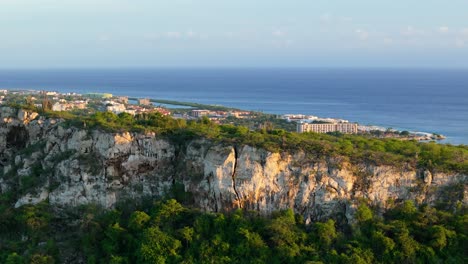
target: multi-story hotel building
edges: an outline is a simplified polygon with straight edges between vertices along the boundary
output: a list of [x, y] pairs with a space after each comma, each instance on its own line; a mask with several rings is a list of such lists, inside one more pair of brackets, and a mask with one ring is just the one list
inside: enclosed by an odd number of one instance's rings
[[308, 123], [302, 122], [304, 123], [298, 123], [297, 126], [297, 133], [310, 132], [322, 133], [335, 132], [339, 132], [347, 134], [354, 134], [358, 132], [358, 124], [356, 123]]
[[145, 98], [141, 98], [143, 99], [138, 99], [138, 104], [141, 105], [150, 105], [152, 104], [150, 100], [151, 99]]

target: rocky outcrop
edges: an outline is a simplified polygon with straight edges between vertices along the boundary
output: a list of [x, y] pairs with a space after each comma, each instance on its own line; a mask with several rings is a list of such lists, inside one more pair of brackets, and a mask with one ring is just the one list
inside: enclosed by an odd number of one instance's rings
[[109, 209], [121, 200], [132, 199], [137, 200], [147, 197], [161, 197], [172, 191], [175, 185], [181, 186], [191, 194], [191, 204], [207, 211], [226, 211], [238, 208], [257, 211], [262, 214], [268, 214], [275, 210], [292, 208], [306, 219], [319, 219], [330, 216], [351, 219], [356, 205], [362, 198], [383, 209], [398, 201], [410, 199], [422, 203], [433, 203], [443, 200], [441, 196], [448, 190], [456, 189], [460, 194], [454, 198], [466, 204], [466, 175], [442, 173], [367, 164], [351, 164], [338, 158], [311, 159], [306, 153], [273, 153], [245, 145], [237, 146], [212, 142], [204, 139], [194, 140], [177, 145], [154, 134], [114, 133], [64, 126], [61, 120], [40, 117], [33, 113], [3, 107], [1, 111], [0, 132], [0, 170], [4, 171], [0, 179], [0, 192], [15, 191], [20, 195], [14, 207], [48, 200], [50, 204], [58, 206], [76, 206], [95, 202]]

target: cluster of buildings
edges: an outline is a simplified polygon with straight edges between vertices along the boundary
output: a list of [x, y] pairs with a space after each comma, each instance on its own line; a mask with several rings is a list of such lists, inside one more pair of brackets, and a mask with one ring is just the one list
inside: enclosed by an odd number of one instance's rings
[[0, 104], [3, 104], [3, 99], [4, 99], [6, 94], [7, 94], [8, 91], [6, 90], [0, 90]]
[[150, 108], [146, 107], [143, 107], [139, 105], [128, 105], [125, 111], [124, 112], [134, 115], [140, 114], [147, 113], [157, 112], [164, 116], [168, 116], [172, 114], [171, 113], [168, 109], [160, 107], [154, 107]]
[[[114, 96], [109, 93], [89, 93], [81, 95], [79, 94], [60, 94], [55, 92], [47, 92], [47, 96], [50, 93], [54, 93], [52, 99], [57, 101], [53, 104], [52, 109], [54, 111], [67, 111], [75, 109], [85, 109], [89, 107], [89, 103], [93, 102], [97, 105], [101, 105], [102, 110], [108, 111], [117, 114], [124, 113], [128, 113], [132, 115], [143, 114], [141, 113], [159, 112], [164, 115], [170, 115], [170, 111], [166, 109], [158, 107], [151, 107], [152, 105], [149, 99], [138, 99], [138, 105], [130, 104], [127, 96]], [[65, 95], [72, 98], [78, 98], [78, 100], [73, 100], [61, 98], [55, 98], [61, 95]]]
[[218, 111], [202, 109], [193, 109], [183, 114], [179, 113], [179, 114], [174, 113], [171, 117], [184, 119], [189, 120], [193, 120], [205, 117], [216, 123], [222, 123], [222, 121], [229, 117], [235, 117], [241, 119], [247, 119], [253, 117], [253, 113], [249, 111], [241, 111], [237, 110], [227, 111]]
[[[23, 102], [25, 98], [29, 98], [36, 107], [42, 107], [43, 99], [47, 98], [51, 104], [51, 110], [56, 111], [60, 111], [83, 110], [92, 108], [101, 111], [108, 111], [116, 114], [127, 113], [134, 115], [154, 112], [158, 112], [165, 116], [173, 114], [169, 110], [163, 107], [155, 107], [151, 100], [147, 98], [142, 98], [129, 102], [129, 98], [125, 96], [115, 96], [109, 93], [88, 93], [84, 94], [70, 93], [62, 93], [51, 91], [21, 90], [0, 90], [0, 105], [8, 92], [10, 96], [15, 96], [19, 101]], [[220, 121], [230, 116], [242, 119], [251, 117], [253, 112], [247, 111], [219, 111], [200, 109], [190, 109], [180, 114], [175, 114], [172, 116], [176, 118], [193, 119], [197, 119], [203, 117], [207, 117], [213, 121]]]
[[171, 115], [170, 111], [161, 107], [154, 107], [149, 98], [138, 99], [137, 104], [129, 104], [129, 98], [125, 96], [114, 96], [109, 93], [89, 93], [85, 94], [69, 93], [62, 93], [51, 91], [21, 90], [0, 90], [0, 104], [4, 103], [4, 100], [10, 100], [20, 102], [28, 101], [37, 107], [41, 108], [44, 100], [48, 100], [51, 104], [51, 110], [56, 111], [69, 111], [79, 109], [84, 110], [89, 108], [93, 108], [102, 111], [108, 111], [116, 114], [127, 113], [134, 115], [153, 112], [158, 112], [164, 115]]
[[224, 117], [233, 116], [237, 118], [246, 118], [250, 117], [252, 113], [248, 111], [228, 111], [230, 112], [224, 111], [220, 111], [204, 110], [194, 109], [196, 110], [191, 110], [190, 115], [193, 117], [201, 117], [205, 116], [210, 117]]
[[189, 118], [196, 118], [207, 117], [211, 120], [213, 121], [217, 121], [222, 120], [228, 117], [235, 117], [240, 119], [249, 118], [252, 116], [252, 112], [248, 111], [218, 111], [208, 110], [198, 109], [194, 109], [189, 112]]
[[161, 114], [166, 116], [171, 114], [171, 112], [165, 108], [159, 107], [153, 107], [153, 105], [149, 99], [138, 99], [138, 105], [130, 104], [128, 102], [128, 97], [118, 97], [113, 100], [106, 100], [101, 103], [106, 107], [106, 111], [112, 112], [116, 114], [127, 113], [133, 115], [141, 114], [145, 113], [158, 112]]
[[86, 100], [80, 100], [68, 101], [64, 99], [59, 99], [59, 101], [54, 103], [52, 106], [52, 110], [55, 111], [67, 111], [75, 109], [86, 109], [88, 104], [88, 101]]

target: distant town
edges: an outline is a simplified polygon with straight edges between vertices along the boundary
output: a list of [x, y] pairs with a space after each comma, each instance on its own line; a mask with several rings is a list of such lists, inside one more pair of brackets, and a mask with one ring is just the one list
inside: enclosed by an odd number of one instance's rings
[[[207, 118], [216, 123], [225, 124], [243, 125], [253, 129], [264, 129], [279, 128], [300, 133], [310, 132], [321, 133], [364, 134], [382, 138], [397, 138], [405, 140], [440, 140], [446, 137], [434, 133], [399, 131], [394, 129], [375, 126], [362, 125], [342, 119], [324, 118], [310, 115], [296, 114], [274, 115], [219, 106], [183, 103], [168, 101], [172, 104], [160, 103], [156, 100], [145, 98], [131, 98], [127, 96], [115, 96], [109, 93], [89, 93], [85, 94], [71, 93], [61, 93], [53, 91], [21, 90], [0, 90], [0, 105], [20, 105], [32, 107], [39, 109], [55, 111], [66, 111], [88, 113], [99, 111], [107, 111], [116, 114], [126, 113], [132, 115], [157, 112], [162, 115], [189, 120], [194, 120], [202, 118]], [[165, 100], [158, 100], [165, 103]]]

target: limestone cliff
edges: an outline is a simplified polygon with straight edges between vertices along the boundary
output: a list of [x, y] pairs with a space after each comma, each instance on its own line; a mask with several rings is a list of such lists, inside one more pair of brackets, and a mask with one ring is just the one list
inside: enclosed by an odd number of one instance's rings
[[[61, 120], [41, 117], [35, 113], [3, 107], [0, 112], [0, 172], [0, 192], [16, 191], [19, 198], [14, 206], [19, 207], [23, 205], [48, 200], [50, 204], [58, 206], [74, 206], [90, 203], [96, 203], [109, 208], [121, 200], [163, 196], [176, 186], [181, 186], [191, 194], [191, 204], [207, 211], [225, 211], [237, 208], [257, 211], [265, 215], [278, 209], [292, 208], [306, 219], [318, 219], [331, 216], [351, 219], [357, 202], [363, 198], [382, 208], [386, 208], [396, 201], [411, 199], [421, 203], [433, 203], [445, 200], [467, 202], [466, 187], [467, 175], [442, 173], [367, 164], [351, 164], [338, 158], [311, 159], [306, 153], [273, 153], [246, 145], [236, 146], [212, 142], [205, 139], [201, 139], [175, 144], [154, 134], [114, 133], [63, 126]], [[455, 194], [447, 195], [447, 190], [458, 190]]]

